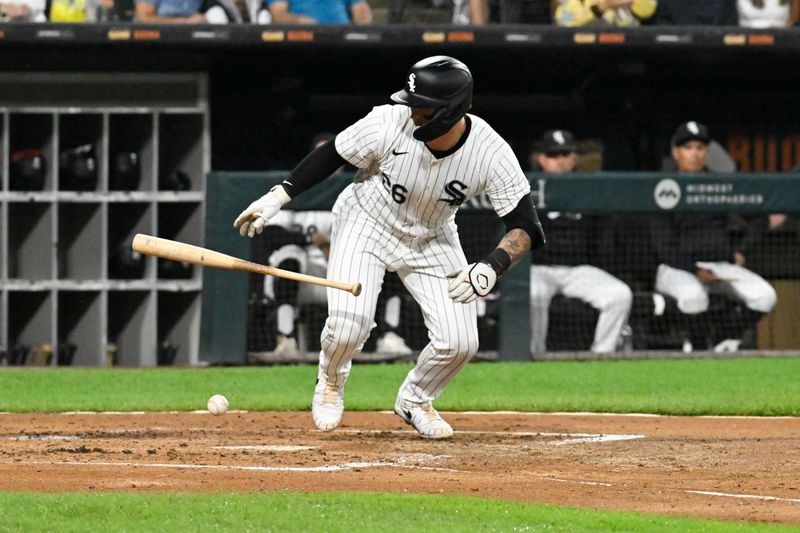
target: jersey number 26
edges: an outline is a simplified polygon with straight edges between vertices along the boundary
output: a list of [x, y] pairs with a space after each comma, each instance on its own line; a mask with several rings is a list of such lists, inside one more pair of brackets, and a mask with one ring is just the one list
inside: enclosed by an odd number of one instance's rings
[[392, 185], [391, 181], [388, 175], [382, 172], [382, 181], [383, 185], [386, 189], [391, 195], [393, 200], [399, 204], [405, 203], [406, 199], [406, 195], [409, 191], [403, 185], [397, 184]]

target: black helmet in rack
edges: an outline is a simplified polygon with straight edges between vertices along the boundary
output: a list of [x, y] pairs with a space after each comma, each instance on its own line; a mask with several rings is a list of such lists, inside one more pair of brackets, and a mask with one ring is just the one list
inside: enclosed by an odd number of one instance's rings
[[15, 151], [11, 154], [10, 169], [10, 190], [36, 191], [44, 189], [47, 171], [47, 164], [42, 151], [38, 149], [24, 149]]
[[141, 180], [140, 163], [138, 153], [131, 151], [122, 151], [113, 155], [109, 164], [109, 190], [122, 190], [131, 191], [137, 189]]
[[86, 191], [96, 190], [97, 186], [98, 169], [93, 144], [85, 144], [73, 148], [62, 151], [59, 156], [59, 180], [60, 184], [59, 188], [63, 190]]
[[110, 255], [108, 259], [108, 272], [109, 278], [116, 279], [140, 279], [144, 276], [145, 270], [145, 259], [143, 255], [138, 252], [132, 250], [128, 240], [120, 243]]
[[458, 60], [448, 56], [433, 56], [415, 63], [408, 72], [405, 87], [390, 96], [394, 102], [414, 108], [432, 108], [436, 110], [428, 122], [416, 128], [413, 134], [416, 139], [422, 141], [430, 141], [446, 133], [465, 115], [472, 105], [473, 79], [471, 73], [465, 64]]

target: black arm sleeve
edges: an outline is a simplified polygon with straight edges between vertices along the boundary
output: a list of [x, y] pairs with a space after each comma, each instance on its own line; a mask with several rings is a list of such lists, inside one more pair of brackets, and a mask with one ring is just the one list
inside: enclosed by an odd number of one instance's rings
[[282, 185], [287, 194], [292, 198], [327, 178], [343, 165], [348, 163], [340, 156], [335, 147], [335, 139], [320, 146], [308, 154], [295, 168], [287, 179], [283, 181]]
[[531, 240], [531, 249], [534, 250], [540, 248], [545, 245], [546, 241], [543, 229], [536, 210], [529, 195], [522, 197], [514, 209], [502, 218], [503, 221], [508, 231], [518, 228], [526, 232], [529, 236]]

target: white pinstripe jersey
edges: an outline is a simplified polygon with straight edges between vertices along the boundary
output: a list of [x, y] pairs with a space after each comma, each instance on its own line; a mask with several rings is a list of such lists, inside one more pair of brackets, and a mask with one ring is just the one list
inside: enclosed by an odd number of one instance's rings
[[469, 114], [470, 129], [464, 144], [453, 153], [439, 159], [421, 142], [413, 138], [414, 127], [409, 106], [385, 105], [376, 107], [367, 115], [337, 135], [335, 143], [338, 154], [360, 169], [366, 169], [368, 177], [351, 185], [361, 208], [389, 232], [398, 237], [427, 237], [446, 225], [455, 230], [454, 218], [459, 205], [485, 191], [495, 211], [502, 217], [514, 209], [521, 198], [530, 193], [530, 185], [509, 145], [484, 120]]
[[330, 211], [298, 211], [280, 210], [274, 217], [269, 220], [268, 225], [273, 225], [280, 226], [288, 231], [292, 231], [309, 236], [313, 234], [320, 234], [330, 241], [332, 230], [332, 215]]

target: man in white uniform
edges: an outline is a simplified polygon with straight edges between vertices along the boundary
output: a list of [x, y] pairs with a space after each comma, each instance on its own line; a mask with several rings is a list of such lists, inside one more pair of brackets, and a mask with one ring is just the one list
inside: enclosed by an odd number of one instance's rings
[[[328, 211], [286, 211], [280, 212], [270, 220], [270, 226], [278, 226], [283, 229], [284, 243], [270, 253], [266, 262], [271, 266], [319, 277], [326, 277], [329, 248], [332, 229], [332, 214]], [[300, 307], [307, 304], [315, 304], [323, 307], [327, 305], [327, 296], [325, 287], [264, 275], [264, 295], [277, 304], [276, 322], [277, 332], [276, 346], [269, 355], [290, 356], [300, 356], [300, 347], [295, 329]], [[276, 240], [281, 241], [279, 233]], [[273, 242], [272, 236], [269, 245]]]
[[[745, 304], [745, 321], [754, 323], [772, 310], [777, 302], [776, 292], [765, 279], [745, 267], [748, 244], [756, 239], [761, 230], [756, 220], [748, 226], [742, 239], [732, 245], [728, 229], [730, 217], [723, 213], [686, 212], [675, 215], [665, 220], [659, 217], [651, 219], [651, 239], [655, 246], [660, 264], [656, 272], [655, 287], [657, 292], [675, 299], [679, 310], [687, 316], [690, 343], [685, 346], [686, 351], [707, 348], [701, 345], [708, 332], [709, 321], [700, 319], [709, 309], [709, 294], [718, 294]], [[680, 173], [694, 173], [699, 181], [707, 170], [709, 135], [708, 128], [699, 122], [689, 121], [679, 126], [672, 137], [672, 154]], [[743, 340], [730, 338], [714, 347], [715, 351], [736, 351]]]
[[[530, 274], [531, 312], [531, 354], [545, 353], [551, 300], [558, 294], [582, 300], [596, 309], [599, 313], [591, 350], [598, 353], [606, 353], [615, 351], [630, 312], [633, 297], [631, 289], [624, 282], [607, 272], [589, 263], [596, 259], [595, 249], [602, 233], [610, 230], [608, 222], [573, 212], [550, 211], [543, 214], [544, 225], [553, 243], [540, 253], [534, 253]], [[550, 130], [542, 136], [537, 162], [545, 173], [568, 175], [574, 171], [578, 161], [577, 146], [572, 133], [566, 130]]]
[[[369, 114], [337, 135], [336, 140], [313, 151], [295, 168], [289, 178], [245, 209], [233, 224], [242, 234], [252, 237], [294, 196], [328, 176], [346, 161], [362, 170], [358, 179], [341, 193], [333, 209], [334, 220], [328, 272], [329, 279], [363, 284], [359, 298], [343, 291], [328, 290], [328, 318], [322, 333], [318, 377], [312, 401], [312, 414], [316, 426], [325, 431], [340, 426], [344, 407], [344, 390], [353, 358], [362, 347], [374, 325], [376, 303], [386, 271], [395, 271], [421, 307], [430, 339], [398, 392], [394, 411], [425, 438], [449, 438], [453, 431], [431, 404], [478, 349], [476, 299], [489, 293], [503, 273], [532, 249], [544, 244], [544, 235], [530, 197], [530, 186], [510, 146], [483, 120], [466, 112], [471, 108], [473, 77], [461, 61], [445, 56], [432, 56], [413, 65], [406, 78], [404, 88], [391, 96], [398, 105], [376, 106]], [[479, 262], [467, 264], [454, 221], [458, 206], [485, 191], [508, 230], [498, 246]]]

